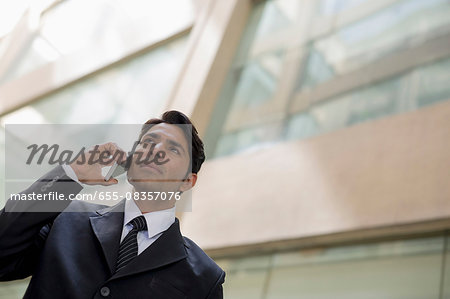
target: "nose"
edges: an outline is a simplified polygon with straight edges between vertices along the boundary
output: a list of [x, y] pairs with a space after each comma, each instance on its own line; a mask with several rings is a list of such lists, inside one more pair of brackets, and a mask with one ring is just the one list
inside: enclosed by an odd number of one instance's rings
[[164, 147], [163, 149], [164, 144], [162, 142], [158, 142], [156, 143], [152, 143], [151, 145], [147, 145], [144, 150], [144, 155], [149, 158], [152, 159], [154, 159], [156, 155], [161, 155], [161, 152], [164, 152]]
[[161, 142], [159, 142], [154, 145], [153, 153], [155, 154], [160, 151], [163, 151], [163, 143]]

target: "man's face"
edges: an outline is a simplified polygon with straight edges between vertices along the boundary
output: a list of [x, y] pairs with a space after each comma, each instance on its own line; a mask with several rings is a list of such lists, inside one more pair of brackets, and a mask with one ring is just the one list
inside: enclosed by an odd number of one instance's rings
[[[127, 174], [129, 182], [135, 187], [136, 191], [145, 191], [168, 192], [185, 191], [193, 187], [196, 177], [192, 179], [195, 175], [188, 171], [190, 162], [189, 145], [181, 128], [176, 125], [161, 123], [150, 128], [142, 137], [139, 144], [136, 148], [133, 159]], [[188, 172], [190, 181], [182, 181]], [[138, 161], [146, 161], [143, 163], [138, 163]]]

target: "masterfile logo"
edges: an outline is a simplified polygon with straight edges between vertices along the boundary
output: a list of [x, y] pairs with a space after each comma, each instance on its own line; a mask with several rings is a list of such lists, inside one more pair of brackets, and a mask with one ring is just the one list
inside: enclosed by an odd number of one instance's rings
[[[167, 170], [179, 156], [176, 147], [181, 144], [171, 138], [167, 144], [146, 135], [139, 140], [140, 133], [143, 128], [142, 124], [43, 124], [39, 125], [17, 124], [5, 124], [5, 186], [1, 206], [5, 205], [6, 199], [43, 201], [83, 200], [112, 206], [122, 200], [170, 200], [177, 201], [177, 210], [191, 211], [191, 190], [184, 192], [176, 192], [173, 187], [175, 183], [185, 181], [185, 177], [172, 177]], [[89, 173], [81, 177], [70, 175], [72, 168], [77, 165], [90, 165], [100, 168], [104, 179], [91, 178]], [[68, 196], [63, 193], [72, 187], [74, 183], [82, 186], [78, 195]], [[159, 186], [136, 194], [134, 188], [135, 184], [148, 184], [148, 186]], [[33, 184], [39, 184], [37, 193], [32, 196], [23, 192]], [[186, 149], [187, 156], [191, 158], [192, 139], [181, 142], [188, 145]], [[97, 184], [106, 181], [110, 178], [119, 182], [111, 186]], [[191, 125], [177, 125], [185, 132], [192, 132]], [[53, 171], [60, 166], [59, 173], [52, 177], [45, 177], [49, 172]], [[44, 209], [35, 211], [46, 211], [50, 205], [41, 205]], [[134, 167], [133, 177], [129, 174], [130, 167]], [[186, 173], [190, 173], [192, 165], [190, 163]], [[115, 151], [105, 145], [114, 145]], [[55, 210], [56, 203], [50, 209]], [[116, 166], [117, 170], [112, 171]]]

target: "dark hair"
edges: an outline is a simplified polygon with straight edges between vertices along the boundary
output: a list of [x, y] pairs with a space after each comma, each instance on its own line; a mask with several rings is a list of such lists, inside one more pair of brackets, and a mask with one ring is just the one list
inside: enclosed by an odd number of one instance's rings
[[[175, 110], [171, 110], [166, 112], [162, 114], [161, 118], [153, 118], [149, 120], [142, 126], [141, 131], [139, 137], [139, 141], [148, 132], [150, 128], [157, 124], [164, 123], [177, 125], [179, 124], [187, 140], [192, 140], [192, 145], [190, 149], [189, 148], [190, 160], [189, 169], [191, 169], [191, 172], [197, 174], [206, 158], [205, 156], [203, 143], [198, 134], [197, 130], [191, 121], [186, 115], [181, 112]], [[184, 125], [191, 125], [189, 126], [182, 126]]]

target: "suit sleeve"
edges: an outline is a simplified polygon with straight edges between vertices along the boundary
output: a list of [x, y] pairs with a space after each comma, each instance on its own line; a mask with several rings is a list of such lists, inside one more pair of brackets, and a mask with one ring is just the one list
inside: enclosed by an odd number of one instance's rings
[[213, 287], [212, 288], [207, 298], [208, 299], [223, 299], [223, 288], [222, 284], [224, 283], [225, 279], [225, 275], [226, 275], [224, 271], [222, 271]]
[[35, 182], [28, 188], [20, 193], [21, 195], [38, 194], [44, 194], [52, 192], [64, 195], [65, 200], [14, 200], [10, 197], [7, 201], [4, 208], [0, 210], [0, 281], [4, 281], [24, 278], [32, 275], [34, 269], [38, 260], [40, 252], [54, 220], [59, 214], [63, 210], [70, 204], [69, 195], [79, 193], [83, 187], [69, 177], [67, 175], [62, 167], [58, 166], [43, 176]]

